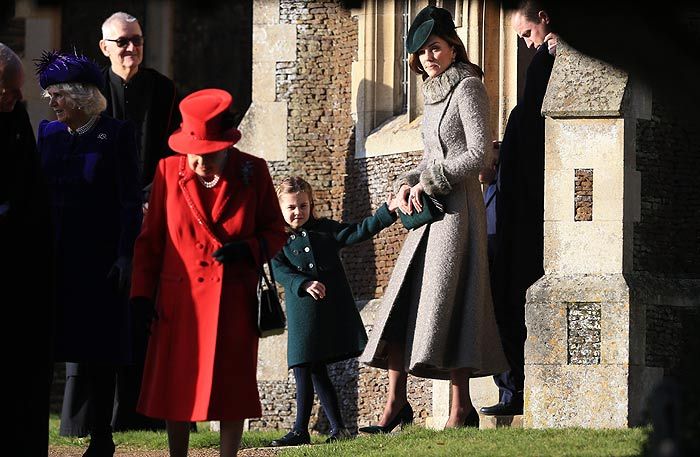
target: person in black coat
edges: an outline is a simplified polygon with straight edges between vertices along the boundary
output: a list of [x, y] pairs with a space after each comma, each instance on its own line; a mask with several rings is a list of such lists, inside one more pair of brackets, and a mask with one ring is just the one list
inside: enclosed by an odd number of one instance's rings
[[[100, 50], [110, 61], [110, 65], [102, 70], [106, 82], [101, 90], [107, 101], [106, 113], [114, 118], [133, 122], [136, 132], [141, 183], [143, 190], [144, 212], [147, 208], [149, 193], [159, 159], [174, 154], [168, 145], [168, 138], [179, 126], [181, 118], [177, 108], [179, 100], [174, 82], [156, 70], [142, 66], [144, 48], [144, 37], [138, 20], [126, 12], [115, 12], [102, 23], [102, 39], [99, 43]], [[133, 364], [119, 369], [113, 423], [115, 430], [163, 429], [165, 425], [163, 421], [145, 417], [134, 410], [139, 396], [148, 338], [145, 328], [141, 323], [148, 316], [142, 316], [142, 310], [134, 309], [134, 345]]]
[[522, 1], [512, 17], [513, 26], [519, 37], [523, 39], [528, 47], [536, 47], [537, 51], [528, 67], [523, 94], [510, 114], [500, 149], [499, 184], [497, 206], [496, 254], [493, 266], [492, 290], [496, 315], [502, 342], [511, 370], [494, 377], [500, 393], [499, 403], [481, 408], [482, 413], [488, 415], [509, 415], [522, 414], [523, 409], [525, 320], [524, 312], [527, 288], [543, 275], [544, 159], [545, 122], [541, 109], [554, 61], [557, 38], [552, 30], [550, 17], [537, 1]]
[[[53, 307], [48, 293], [50, 289], [51, 229], [49, 214], [48, 197], [39, 162], [34, 134], [26, 109], [21, 102], [24, 73], [20, 59], [8, 46], [0, 43], [0, 154], [5, 172], [0, 182], [0, 257], [3, 263], [0, 285], [7, 301], [3, 309], [2, 347], [7, 349], [5, 364], [8, 375], [4, 377], [9, 406], [5, 413], [10, 423], [9, 436], [22, 446], [13, 455], [32, 457], [48, 455], [49, 396], [52, 373], [52, 335]], [[9, 300], [10, 296], [22, 297], [18, 300]]]
[[135, 125], [139, 152], [139, 163], [143, 185], [148, 186], [153, 180], [157, 164], [160, 159], [174, 154], [168, 145], [168, 137], [178, 128], [181, 118], [177, 108], [179, 100], [174, 82], [164, 75], [153, 69], [144, 67], [142, 63], [144, 48], [144, 38], [138, 20], [125, 12], [117, 12], [106, 19], [102, 26], [103, 39], [99, 43], [102, 53], [110, 59], [110, 66], [103, 70], [105, 81], [102, 91], [107, 101], [106, 113], [116, 119], [132, 121]]

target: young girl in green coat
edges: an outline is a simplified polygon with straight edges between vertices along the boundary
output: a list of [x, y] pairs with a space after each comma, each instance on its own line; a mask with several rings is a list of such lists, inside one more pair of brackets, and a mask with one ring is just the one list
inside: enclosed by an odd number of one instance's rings
[[338, 253], [343, 247], [367, 240], [396, 221], [397, 200], [390, 197], [373, 215], [358, 223], [349, 224], [314, 216], [313, 193], [310, 184], [300, 177], [293, 176], [283, 179], [277, 188], [277, 194], [289, 234], [286, 244], [272, 261], [275, 278], [284, 287], [288, 326], [288, 366], [293, 369], [296, 383], [296, 396], [297, 410], [294, 428], [285, 436], [272, 442], [273, 447], [307, 444], [311, 441], [308, 429], [315, 389], [331, 427], [329, 442], [349, 437], [341, 416], [337, 395], [328, 374], [327, 364], [359, 356], [366, 345], [367, 336]]

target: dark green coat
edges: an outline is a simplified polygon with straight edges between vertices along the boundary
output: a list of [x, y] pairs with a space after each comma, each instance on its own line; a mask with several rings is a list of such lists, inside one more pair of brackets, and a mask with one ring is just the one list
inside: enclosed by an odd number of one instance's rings
[[[359, 356], [366, 345], [367, 337], [338, 253], [343, 247], [367, 240], [394, 222], [396, 217], [384, 204], [371, 216], [358, 223], [349, 224], [326, 219], [310, 220], [298, 231], [291, 233], [283, 249], [272, 259], [275, 278], [285, 289], [285, 295], [288, 324], [288, 367], [309, 363], [329, 363]], [[318, 280], [326, 286], [326, 297], [317, 301], [302, 288], [303, 283], [312, 280]]]

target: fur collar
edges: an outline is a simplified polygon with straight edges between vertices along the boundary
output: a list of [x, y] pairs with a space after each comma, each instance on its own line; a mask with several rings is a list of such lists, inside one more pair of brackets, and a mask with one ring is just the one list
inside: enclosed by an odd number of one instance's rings
[[436, 76], [426, 79], [423, 84], [423, 91], [424, 99], [426, 104], [434, 104], [443, 101], [454, 87], [467, 77], [478, 77], [478, 74], [474, 71], [470, 65], [460, 62], [451, 65], [448, 69]]

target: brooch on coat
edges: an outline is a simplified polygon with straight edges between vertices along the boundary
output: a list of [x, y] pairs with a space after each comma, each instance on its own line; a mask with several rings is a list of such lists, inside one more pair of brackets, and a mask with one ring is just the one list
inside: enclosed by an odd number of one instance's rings
[[253, 162], [249, 160], [248, 160], [243, 163], [243, 164], [241, 168], [241, 178], [245, 185], [251, 184], [250, 183], [250, 179], [253, 175], [253, 171], [254, 167]]

